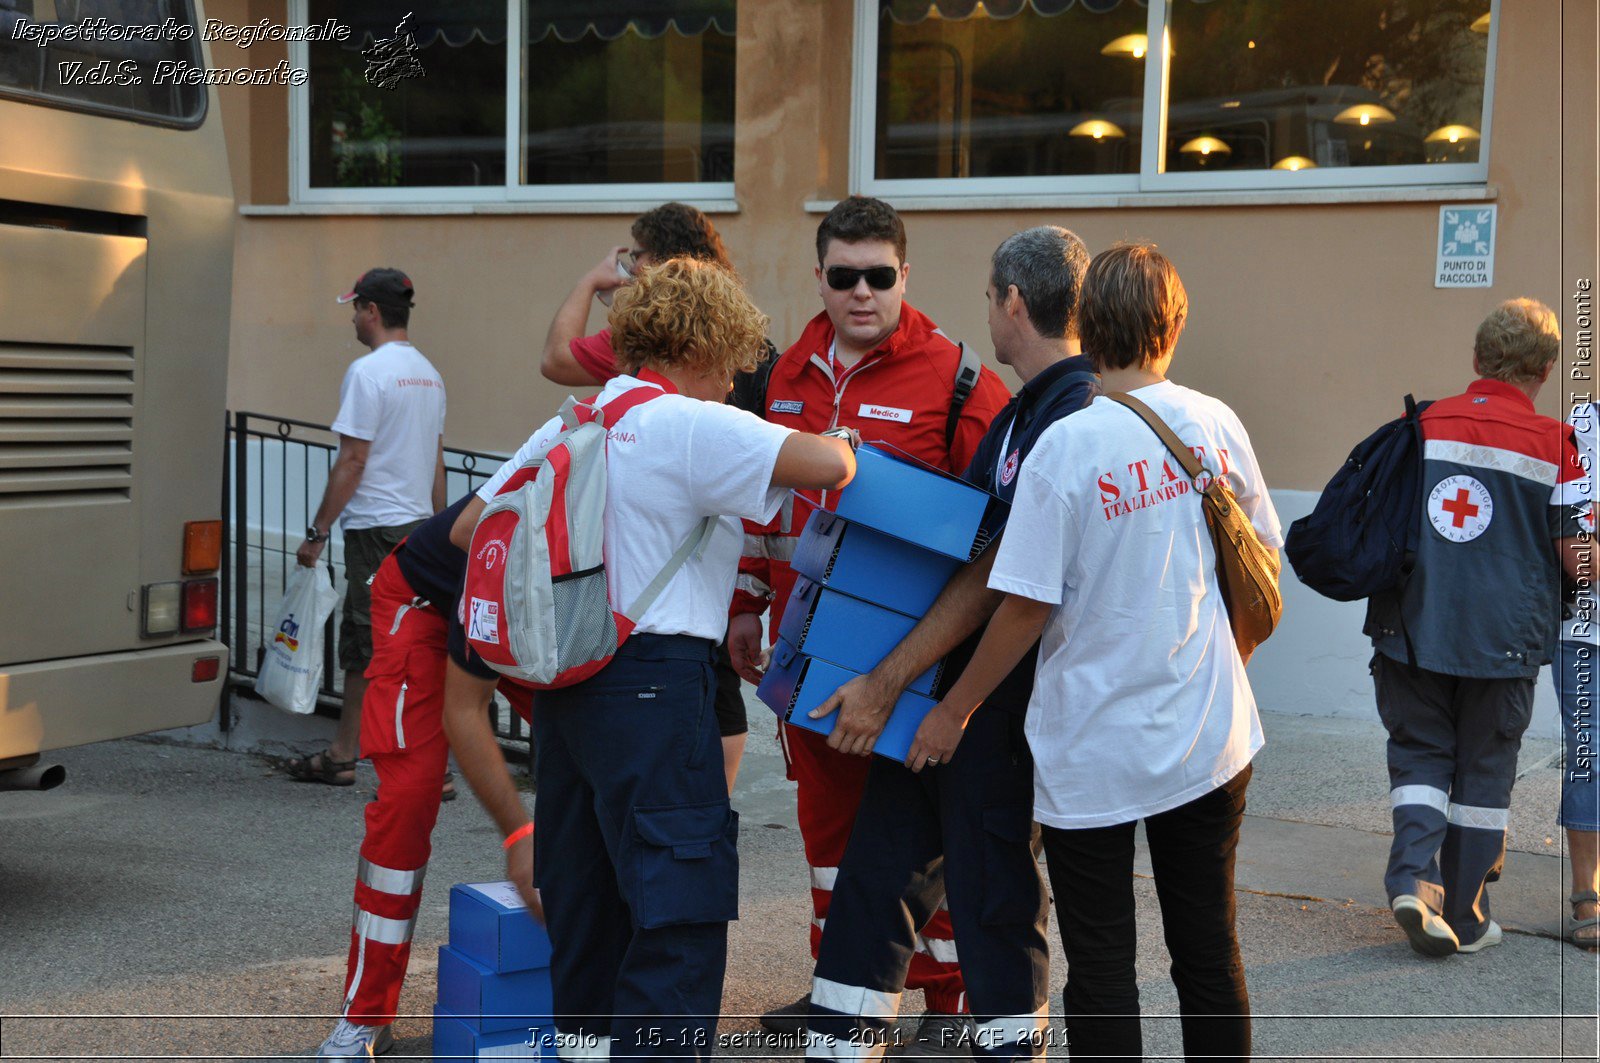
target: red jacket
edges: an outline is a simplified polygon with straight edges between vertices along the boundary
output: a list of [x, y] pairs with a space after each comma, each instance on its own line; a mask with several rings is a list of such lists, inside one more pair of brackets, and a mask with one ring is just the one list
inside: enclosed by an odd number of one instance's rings
[[[946, 445], [946, 428], [961, 351], [925, 314], [904, 303], [899, 324], [886, 341], [849, 368], [838, 372], [828, 358], [835, 331], [825, 312], [810, 321], [797, 342], [774, 363], [767, 387], [765, 417], [773, 423], [815, 433], [843, 424], [858, 429], [864, 442], [884, 442], [915, 457], [959, 475], [965, 470], [989, 425], [1011, 396], [996, 373], [984, 367], [961, 413], [952, 445]], [[763, 527], [746, 522], [746, 543], [732, 613], [760, 613], [771, 603], [773, 638], [795, 578], [788, 564], [796, 540], [815, 506], [826, 502], [816, 492], [806, 492], [771, 525]]]

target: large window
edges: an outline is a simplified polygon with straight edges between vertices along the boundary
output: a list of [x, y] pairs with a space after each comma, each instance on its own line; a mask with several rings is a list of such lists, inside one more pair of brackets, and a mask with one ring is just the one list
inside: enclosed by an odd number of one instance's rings
[[0, 0], [0, 94], [118, 117], [186, 127], [199, 126], [206, 112], [207, 91], [199, 81], [204, 68], [193, 6], [185, 0]]
[[855, 125], [854, 184], [865, 192], [906, 195], [1108, 192], [1472, 183], [1486, 180], [1494, 33], [1500, 0], [858, 0], [857, 83], [867, 89]]
[[311, 81], [293, 101], [297, 144], [297, 197], [304, 201], [485, 201], [732, 197], [735, 0], [416, 0], [398, 6], [384, 0], [297, 0], [298, 15], [312, 24], [335, 18], [354, 31], [345, 39], [304, 45]]

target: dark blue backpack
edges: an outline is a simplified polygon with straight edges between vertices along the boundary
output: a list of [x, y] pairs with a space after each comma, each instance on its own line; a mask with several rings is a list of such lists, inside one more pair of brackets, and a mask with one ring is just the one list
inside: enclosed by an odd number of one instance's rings
[[1312, 513], [1291, 524], [1286, 543], [1286, 555], [1300, 581], [1323, 596], [1340, 601], [1355, 601], [1400, 588], [1409, 572], [1420, 534], [1422, 443], [1419, 415], [1430, 403], [1417, 403], [1409, 393], [1405, 398], [1406, 412], [1402, 417], [1381, 427], [1355, 447], [1345, 463], [1328, 483]]

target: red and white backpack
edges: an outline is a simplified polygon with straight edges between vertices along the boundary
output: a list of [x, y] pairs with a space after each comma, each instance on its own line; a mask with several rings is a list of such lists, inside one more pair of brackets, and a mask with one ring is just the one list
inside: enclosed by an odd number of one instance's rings
[[606, 665], [677, 572], [709, 539], [717, 519], [710, 516], [694, 529], [637, 599], [622, 612], [612, 609], [605, 561], [604, 523], [607, 493], [607, 433], [631, 410], [665, 393], [655, 386], [633, 387], [602, 407], [569, 399], [560, 410], [565, 427], [544, 453], [533, 457], [509, 478], [480, 516], [470, 545], [460, 612], [468, 644], [491, 668], [536, 690], [569, 686], [591, 677]]

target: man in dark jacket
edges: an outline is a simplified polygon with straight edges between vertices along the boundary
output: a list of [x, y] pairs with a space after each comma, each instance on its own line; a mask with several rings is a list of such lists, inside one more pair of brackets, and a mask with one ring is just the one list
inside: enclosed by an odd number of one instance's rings
[[[902, 992], [916, 934], [945, 897], [959, 945], [969, 1008], [977, 1027], [942, 1044], [918, 1045], [918, 1052], [969, 1055], [979, 1046], [985, 1058], [1028, 1058], [1040, 1052], [1048, 988], [1047, 895], [1035, 861], [1032, 762], [1022, 727], [1033, 684], [1035, 648], [964, 726], [929, 715], [914, 745], [960, 742], [960, 755], [924, 773], [881, 757], [872, 757], [866, 788], [839, 872], [812, 985], [809, 1054], [813, 1058], [877, 1057]], [[1024, 386], [992, 422], [965, 472], [965, 479], [1009, 501], [1031, 446], [1049, 425], [1091, 403], [1099, 388], [1092, 362], [1080, 353], [1076, 327], [1078, 299], [1089, 256], [1081, 239], [1065, 229], [1047, 225], [1014, 234], [994, 252], [988, 291], [990, 333], [997, 359], [1015, 370]], [[876, 669], [844, 686], [812, 714], [841, 713], [828, 744], [845, 752], [867, 755], [900, 694], [916, 677], [965, 640], [946, 675], [957, 676], [1002, 596], [986, 588], [995, 546], [959, 572], [915, 629]], [[1001, 509], [988, 531], [998, 541], [1005, 512]]]
[[1385, 882], [1394, 914], [1416, 952], [1434, 956], [1474, 952], [1501, 943], [1502, 929], [1491, 919], [1485, 884], [1498, 878], [1504, 855], [1508, 810], [1520, 740], [1531, 718], [1535, 676], [1552, 659], [1559, 628], [1562, 568], [1579, 573], [1578, 489], [1583, 477], [1570, 427], [1535, 412], [1533, 403], [1560, 353], [1559, 325], [1553, 311], [1535, 300], [1519, 299], [1503, 303], [1479, 326], [1474, 347], [1475, 380], [1464, 394], [1435, 402], [1420, 416], [1423, 440], [1422, 515], [1415, 569], [1402, 591], [1371, 598], [1365, 630], [1376, 648], [1372, 664], [1379, 713], [1387, 730], [1394, 836]]

